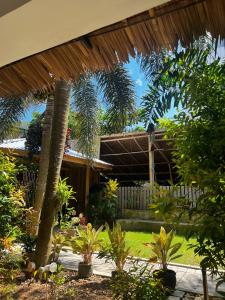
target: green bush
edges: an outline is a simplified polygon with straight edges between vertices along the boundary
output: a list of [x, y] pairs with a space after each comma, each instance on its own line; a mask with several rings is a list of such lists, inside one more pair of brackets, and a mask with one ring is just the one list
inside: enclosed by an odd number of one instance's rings
[[161, 300], [166, 299], [165, 292], [166, 292], [163, 288], [161, 284], [153, 278], [151, 269], [148, 269], [149, 265], [148, 264], [141, 266], [137, 260], [131, 269], [127, 272], [119, 272], [112, 281], [112, 286], [111, 284], [113, 295], [113, 299], [118, 300]]
[[104, 224], [107, 222], [111, 226], [115, 220], [116, 219], [117, 211], [117, 195], [118, 185], [117, 180], [112, 180], [110, 179], [106, 185], [105, 187], [99, 186], [99, 185], [94, 187], [90, 194], [89, 199], [89, 203], [87, 211], [88, 218], [90, 222], [94, 225]]
[[116, 271], [121, 272], [122, 272], [127, 259], [131, 252], [131, 248], [127, 246], [125, 238], [126, 236], [126, 232], [122, 230], [121, 226], [118, 222], [113, 225], [113, 227], [111, 231], [107, 223], [106, 225], [106, 229], [109, 237], [110, 243], [105, 245], [101, 251], [99, 253], [98, 257], [101, 258], [106, 258], [106, 260], [112, 259], [114, 262], [116, 266]]
[[9, 157], [0, 152], [0, 250], [10, 246], [9, 243], [11, 243], [20, 232], [24, 221], [24, 217], [23, 216], [25, 207], [25, 203], [23, 197], [23, 192], [21, 188], [17, 179], [17, 176], [21, 170], [21, 166], [18, 167], [14, 158]]

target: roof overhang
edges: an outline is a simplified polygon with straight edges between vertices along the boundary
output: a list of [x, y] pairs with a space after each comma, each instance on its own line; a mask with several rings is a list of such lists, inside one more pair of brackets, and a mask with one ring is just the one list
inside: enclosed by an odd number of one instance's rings
[[[68, 166], [68, 163], [71, 167], [78, 166], [89, 166], [90, 164], [88, 160], [88, 159], [80, 157], [75, 157], [70, 155], [64, 154], [63, 161], [63, 163], [67, 163]], [[17, 149], [15, 149], [0, 147], [0, 150], [4, 153], [8, 155], [17, 157], [26, 158], [30, 155], [29, 154], [27, 150]], [[99, 161], [95, 161], [92, 163], [92, 167], [96, 169], [101, 171], [108, 170], [112, 170], [112, 164], [108, 163], [104, 163], [103, 161], [97, 160]], [[37, 160], [39, 160], [39, 155], [34, 155], [34, 159]]]
[[1, 44], [0, 67], [37, 53], [64, 43], [93, 31], [117, 22], [126, 18], [137, 14], [168, 1], [168, 0], [90, 0], [68, 0], [64, 1], [60, 0], [1, 0], [0, 7], [0, 38]]
[[[0, 97], [9, 98], [20, 96], [25, 96], [30, 93], [42, 92], [47, 93], [52, 92], [55, 81], [60, 78], [67, 80], [77, 80], [84, 72], [111, 68], [118, 62], [129, 62], [129, 55], [135, 56], [137, 52], [147, 54], [165, 48], [172, 49], [177, 45], [178, 41], [182, 41], [184, 46], [188, 46], [193, 40], [209, 31], [216, 40], [225, 39], [225, 0], [174, 0], [166, 2], [159, 0], [100, 0], [96, 1], [90, 0], [75, 1], [71, 0], [64, 1], [56, 0], [32, 0], [0, 18], [1, 59], [0, 78]], [[11, 22], [7, 23], [7, 19], [12, 17]], [[27, 56], [25, 58], [15, 62], [15, 60]], [[93, 30], [102, 26], [102, 29]], [[64, 44], [57, 45], [65, 40]], [[44, 29], [41, 24], [45, 24]], [[78, 3], [83, 9], [79, 8]]]

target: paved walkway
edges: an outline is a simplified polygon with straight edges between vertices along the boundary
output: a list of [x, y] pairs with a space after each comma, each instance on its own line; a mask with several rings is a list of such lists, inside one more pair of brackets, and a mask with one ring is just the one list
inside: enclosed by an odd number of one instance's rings
[[[182, 295], [182, 291], [193, 292], [191, 293], [202, 294], [203, 292], [202, 283], [202, 279], [201, 270], [196, 267], [188, 267], [177, 265], [170, 265], [169, 269], [173, 269], [176, 273], [177, 279], [176, 292], [172, 299], [183, 299], [181, 295]], [[111, 276], [111, 271], [115, 268], [112, 262], [108, 262], [106, 263], [104, 259], [98, 259], [96, 254], [94, 255], [93, 264], [94, 268], [94, 272], [96, 275], [107, 276]], [[71, 251], [66, 252], [62, 251], [60, 255], [60, 261], [64, 266], [66, 268], [72, 270], [77, 270], [78, 264], [81, 260], [81, 256], [73, 254]], [[216, 283], [209, 275], [208, 278], [208, 285], [209, 295], [214, 296], [219, 296], [217, 292], [215, 291]], [[220, 290], [225, 292], [225, 283], [220, 289]], [[128, 270], [130, 266], [128, 262], [124, 269]], [[175, 294], [178, 293], [178, 295]]]

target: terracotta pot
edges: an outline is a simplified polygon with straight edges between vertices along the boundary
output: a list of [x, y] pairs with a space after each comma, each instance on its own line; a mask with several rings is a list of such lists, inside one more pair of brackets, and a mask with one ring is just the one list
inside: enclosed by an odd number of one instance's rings
[[80, 262], [78, 266], [78, 277], [81, 278], [87, 278], [93, 275], [93, 265], [91, 264], [87, 264], [83, 262]]
[[159, 270], [155, 270], [153, 273], [153, 277], [161, 281], [162, 285], [166, 288], [171, 291], [174, 291], [176, 284], [176, 272], [172, 270], [169, 269], [165, 270], [161, 269]]

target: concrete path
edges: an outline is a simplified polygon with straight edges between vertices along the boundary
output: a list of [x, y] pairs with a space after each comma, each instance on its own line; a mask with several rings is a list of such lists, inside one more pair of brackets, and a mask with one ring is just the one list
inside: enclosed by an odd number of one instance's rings
[[[182, 295], [184, 295], [183, 291], [188, 292], [199, 294], [203, 293], [202, 283], [202, 279], [201, 270], [196, 267], [189, 267], [173, 264], [168, 267], [176, 272], [177, 280], [176, 291], [172, 299], [184, 299]], [[108, 262], [106, 263], [104, 259], [98, 259], [95, 254], [93, 260], [94, 272], [96, 275], [107, 276], [111, 276], [111, 271], [115, 269], [113, 262]], [[73, 270], [77, 270], [78, 264], [82, 259], [80, 255], [76, 255], [69, 251], [66, 252], [62, 251], [60, 255], [60, 261], [64, 266], [67, 269]], [[216, 281], [210, 276], [208, 276], [208, 285], [209, 295], [214, 296], [220, 296], [215, 290], [216, 285]], [[128, 262], [124, 269], [128, 270], [131, 266]], [[225, 292], [225, 283], [220, 289], [220, 290]], [[143, 259], [142, 263], [144, 264], [145, 262]], [[176, 295], [177, 292], [179, 295]]]

